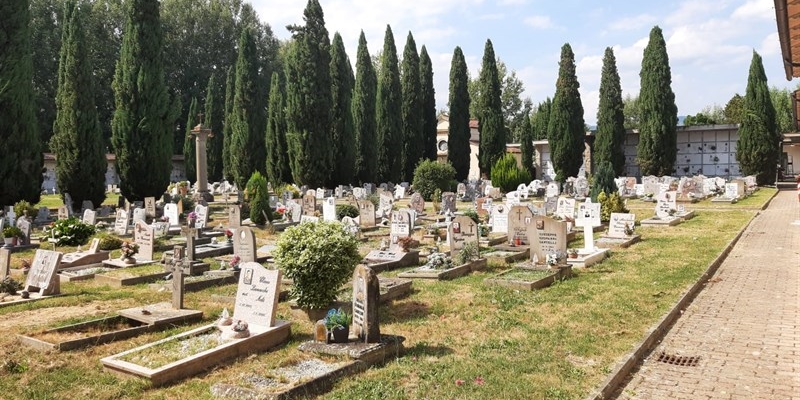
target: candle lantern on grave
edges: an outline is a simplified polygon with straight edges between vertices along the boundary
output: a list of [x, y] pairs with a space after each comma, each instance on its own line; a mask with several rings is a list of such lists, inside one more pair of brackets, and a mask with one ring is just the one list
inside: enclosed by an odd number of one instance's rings
[[197, 191], [194, 196], [197, 201], [201, 199], [207, 202], [213, 201], [213, 195], [208, 191], [207, 164], [207, 140], [214, 136], [212, 131], [202, 124], [203, 113], [198, 115], [199, 123], [189, 132], [195, 136], [196, 144], [195, 148], [196, 152], [197, 189]]

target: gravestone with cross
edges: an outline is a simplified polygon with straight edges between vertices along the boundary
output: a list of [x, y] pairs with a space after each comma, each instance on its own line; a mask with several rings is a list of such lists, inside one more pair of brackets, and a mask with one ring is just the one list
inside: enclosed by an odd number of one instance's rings
[[353, 276], [353, 299], [352, 308], [353, 318], [352, 318], [354, 334], [361, 341], [365, 343], [380, 343], [379, 313], [380, 285], [377, 275], [369, 267], [360, 264], [356, 266]]
[[467, 243], [478, 243], [479, 237], [478, 226], [472, 218], [462, 215], [457, 215], [454, 219], [448, 226], [448, 242], [450, 249], [450, 255], [454, 259]]
[[530, 241], [528, 235], [528, 228], [532, 222], [533, 214], [527, 206], [518, 205], [511, 208], [508, 217], [508, 238], [510, 243], [519, 246], [530, 246]]

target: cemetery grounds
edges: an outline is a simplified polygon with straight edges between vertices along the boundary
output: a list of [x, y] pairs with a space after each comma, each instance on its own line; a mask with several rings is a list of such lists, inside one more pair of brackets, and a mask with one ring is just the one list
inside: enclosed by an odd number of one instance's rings
[[[773, 196], [776, 189], [764, 188], [737, 204], [713, 204], [708, 200], [686, 206], [698, 212], [696, 217], [678, 226], [666, 228], [637, 228], [644, 240], [627, 249], [617, 250], [599, 265], [575, 271], [573, 278], [536, 291], [518, 291], [484, 284], [483, 280], [509, 268], [506, 264], [490, 263], [486, 270], [450, 281], [414, 280], [412, 294], [380, 306], [381, 333], [405, 336], [406, 353], [403, 357], [339, 382], [322, 399], [380, 398], [385, 399], [449, 398], [480, 399], [581, 399], [607, 377], [615, 363], [635, 346], [700, 276], [731, 240]], [[116, 314], [117, 310], [170, 300], [170, 293], [155, 291], [145, 284], [113, 289], [90, 280], [61, 283], [62, 296], [0, 308], [0, 395], [5, 399], [211, 399], [210, 386], [218, 382], [239, 383], [242, 376], [267, 372], [311, 357], [297, 350], [298, 344], [312, 338], [313, 324], [296, 316], [285, 301], [279, 304], [276, 318], [293, 321], [291, 341], [276, 350], [239, 359], [166, 387], [153, 388], [143, 379], [125, 378], [103, 370], [99, 359], [212, 322], [228, 305], [213, 295], [234, 296], [237, 286], [233, 284], [185, 293], [185, 307], [204, 311], [204, 321], [195, 324], [75, 351], [46, 353], [16, 344], [16, 335]], [[627, 205], [638, 221], [653, 216], [653, 204], [630, 199]], [[274, 244], [279, 234], [256, 228], [257, 245]], [[224, 206], [212, 206], [211, 227], [226, 224]], [[33, 259], [33, 250], [12, 254], [12, 268], [20, 268], [23, 260]], [[379, 238], [373, 238], [360, 245], [362, 255], [378, 247]], [[415, 267], [409, 267], [379, 274], [390, 278]], [[581, 233], [568, 247], [582, 247]], [[471, 203], [458, 203], [459, 211], [471, 208]], [[395, 202], [395, 209], [403, 207], [408, 199]], [[69, 252], [76, 248], [58, 247], [58, 251]], [[431, 202], [426, 203], [426, 212], [433, 213]], [[206, 258], [215, 269], [220, 262]], [[340, 299], [349, 301], [347, 292]]]

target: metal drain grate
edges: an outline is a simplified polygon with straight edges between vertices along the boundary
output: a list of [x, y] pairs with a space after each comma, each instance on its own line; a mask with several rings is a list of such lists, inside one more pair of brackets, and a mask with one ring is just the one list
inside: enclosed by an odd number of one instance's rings
[[681, 366], [694, 367], [698, 365], [701, 356], [679, 356], [667, 354], [663, 351], [658, 355], [657, 361], [673, 365]]

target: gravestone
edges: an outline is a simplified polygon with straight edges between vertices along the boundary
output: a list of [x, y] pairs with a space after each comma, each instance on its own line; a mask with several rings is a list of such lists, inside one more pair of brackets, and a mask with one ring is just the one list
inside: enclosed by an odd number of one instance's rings
[[291, 222], [299, 223], [302, 216], [302, 206], [295, 201], [291, 200], [287, 203], [287, 207], [289, 210], [291, 218]]
[[528, 236], [531, 241], [530, 255], [532, 262], [540, 264], [545, 263], [547, 254], [555, 252], [566, 252], [567, 240], [567, 226], [566, 222], [556, 220], [546, 217], [534, 216], [532, 224], [528, 228]]
[[325, 197], [325, 190], [321, 188], [317, 188], [315, 191], [315, 198], [318, 200], [323, 200]]
[[630, 230], [634, 229], [635, 223], [635, 214], [627, 213], [611, 213], [607, 235], [608, 237], [617, 238], [627, 238], [626, 230]]
[[118, 235], [128, 235], [128, 211], [121, 209], [117, 209], [114, 227], [114, 233]]
[[134, 208], [132, 212], [132, 223], [139, 221], [145, 222], [146, 220], [146, 213], [144, 209], [142, 208]]
[[50, 210], [46, 207], [40, 207], [36, 216], [34, 222], [38, 224], [45, 224], [49, 222], [50, 222]]
[[519, 192], [515, 191], [512, 191], [506, 194], [506, 206], [509, 208], [519, 205], [520, 205], [520, 199]]
[[359, 210], [359, 223], [362, 228], [370, 228], [375, 226], [376, 224], [375, 208], [373, 203], [368, 200], [358, 200], [357, 202]]
[[503, 204], [498, 204], [493, 207], [491, 216], [492, 222], [492, 233], [508, 233], [508, 208]]
[[26, 279], [23, 290], [30, 292], [38, 291], [40, 296], [56, 295], [60, 293], [60, 280], [55, 271], [60, 263], [62, 253], [53, 251], [37, 249]]
[[510, 243], [521, 245], [530, 245], [530, 239], [527, 232], [528, 228], [531, 224], [534, 216], [532, 211], [526, 206], [519, 205], [511, 208], [508, 217], [508, 238]]
[[232, 205], [228, 207], [228, 227], [234, 229], [238, 229], [241, 225], [241, 207], [238, 205]]
[[355, 219], [349, 216], [345, 215], [342, 219], [342, 223], [346, 231], [350, 233], [357, 238], [361, 237], [360, 236], [360, 229]]
[[584, 177], [580, 177], [575, 180], [574, 185], [574, 196], [578, 199], [583, 199], [590, 195], [590, 188], [588, 180]]
[[592, 203], [591, 198], [587, 198], [585, 202], [579, 203], [578, 212], [575, 224], [576, 226], [584, 228], [584, 250], [588, 252], [594, 252], [594, 247], [593, 228], [601, 225], [601, 207], [600, 203]]
[[26, 216], [22, 216], [16, 220], [16, 226], [21, 230], [22, 234], [22, 238], [19, 238], [20, 245], [24, 245], [26, 246], [31, 244], [30, 240], [31, 232], [31, 224]]
[[394, 211], [391, 216], [390, 237], [390, 250], [395, 251], [399, 251], [403, 248], [399, 245], [399, 240], [410, 236], [413, 225], [413, 221], [410, 220], [410, 215], [404, 211]]
[[405, 197], [406, 193], [406, 188], [402, 186], [398, 186], [396, 187], [395, 188], [394, 195], [395, 199], [402, 199]]
[[234, 235], [233, 254], [234, 254], [239, 256], [242, 262], [257, 262], [256, 243], [255, 233], [248, 227], [239, 227]]
[[268, 270], [256, 262], [245, 262], [240, 264], [241, 269], [234, 308], [233, 319], [245, 321], [250, 325], [268, 327], [273, 326], [275, 321], [275, 313], [278, 302], [281, 273], [279, 269]]
[[369, 267], [362, 265], [357, 265], [353, 275], [353, 295], [352, 312], [353, 332], [359, 340], [365, 343], [380, 343], [379, 313], [378, 315], [380, 292], [380, 284], [377, 276]]
[[358, 200], [362, 200], [366, 199], [367, 195], [365, 189], [360, 187], [357, 187], [353, 188], [352, 193], [355, 199]]
[[73, 201], [70, 194], [68, 193], [64, 193], [63, 197], [64, 205], [66, 206], [70, 216], [73, 214], [74, 206]]
[[546, 215], [551, 215], [556, 214], [558, 202], [558, 198], [556, 197], [546, 197], [544, 202], [544, 206]]
[[462, 198], [466, 197], [466, 193], [467, 189], [466, 185], [463, 183], [458, 183], [456, 191], [458, 198]]
[[336, 221], [336, 206], [334, 197], [329, 197], [324, 199], [322, 207], [323, 211], [323, 221]]
[[385, 194], [379, 194], [379, 205], [377, 211], [377, 217], [381, 218], [388, 218], [392, 212], [394, 199], [393, 196]]
[[559, 188], [559, 184], [556, 182], [549, 182], [545, 190], [545, 196], [548, 197], [558, 197], [560, 193]]
[[83, 200], [82, 203], [81, 209], [84, 210], [94, 210], [95, 208], [91, 200]]
[[147, 217], [154, 218], [156, 217], [156, 202], [155, 197], [145, 197], [144, 199], [144, 203], [145, 213]]
[[492, 198], [492, 199], [497, 200], [502, 198], [502, 192], [500, 188], [496, 187], [490, 187], [487, 191], [487, 195]]
[[289, 201], [293, 199], [293, 196], [291, 192], [287, 190], [284, 190], [282, 193], [281, 197], [282, 201], [283, 204], [287, 204]]
[[195, 261], [196, 247], [196, 242], [197, 234], [198, 230], [196, 228], [182, 227], [181, 230], [186, 239], [185, 259], [189, 261]]
[[574, 177], [570, 177], [564, 182], [562, 187], [561, 194], [574, 198], [576, 197], [575, 187], [574, 185], [575, 179]]
[[657, 217], [662, 218], [666, 218], [670, 217], [670, 211], [673, 210], [677, 211], [676, 202], [677, 192], [673, 191], [668, 192], [660, 193], [656, 199], [657, 200], [655, 209]]
[[154, 246], [154, 235], [153, 228], [148, 225], [143, 221], [135, 221], [133, 230], [134, 241], [139, 247], [136, 258], [144, 261], [153, 260]]
[[491, 213], [493, 200], [489, 197], [479, 197], [476, 201], [476, 210], [479, 216], [484, 217]]
[[302, 201], [302, 215], [314, 216], [316, 212], [316, 203], [317, 197], [308, 194], [303, 196]]
[[414, 209], [417, 213], [418, 214], [422, 214], [424, 213], [424, 209], [425, 203], [423, 198], [421, 194], [419, 193], [415, 193], [411, 195], [409, 206], [410, 204], [410, 208]]
[[69, 210], [68, 210], [67, 206], [63, 205], [58, 208], [57, 218], [60, 220], [68, 219], [70, 214]]
[[528, 186], [523, 183], [522, 183], [517, 187], [516, 191], [521, 199], [527, 200], [529, 196], [529, 191]]
[[152, 224], [153, 231], [155, 236], [157, 237], [161, 237], [166, 236], [169, 234], [169, 229], [170, 225], [169, 222], [159, 221], [154, 221]]
[[175, 226], [180, 225], [178, 208], [177, 204], [173, 203], [169, 203], [164, 205], [164, 215], [168, 220], [168, 221], [171, 226]]
[[478, 225], [472, 218], [462, 215], [458, 215], [454, 219], [448, 226], [448, 242], [450, 249], [450, 256], [454, 259], [467, 243], [478, 243], [479, 239]]
[[367, 196], [371, 195], [375, 193], [376, 188], [375, 184], [371, 183], [365, 183], [363, 186], [363, 187], [365, 191], [365, 195]]
[[178, 310], [183, 309], [185, 287], [184, 286], [185, 278], [183, 266], [182, 264], [175, 264], [172, 270], [172, 308]]
[[194, 211], [197, 215], [197, 218], [195, 223], [195, 227], [201, 230], [206, 228], [208, 220], [208, 212], [209, 208], [201, 204], [196, 204]]
[[442, 205], [441, 212], [444, 214], [454, 214], [456, 211], [456, 194], [452, 192], [443, 192], [442, 195]]
[[731, 200], [736, 199], [742, 194], [739, 191], [739, 186], [738, 184], [734, 182], [729, 182], [731, 183], [726, 183], [724, 186], [724, 197]]
[[0, 280], [2, 280], [10, 274], [11, 256], [11, 250], [4, 247], [0, 247]]
[[90, 225], [95, 225], [96, 221], [96, 213], [94, 210], [90, 209], [85, 209], [83, 213], [82, 220], [83, 223]]
[[563, 219], [575, 219], [575, 205], [576, 201], [573, 199], [563, 197], [559, 197], [556, 208], [556, 216], [557, 216]]

